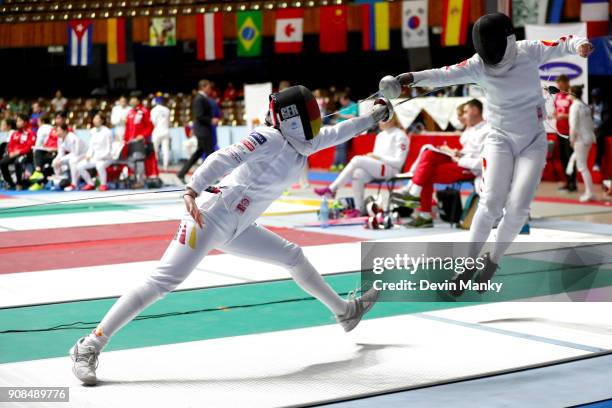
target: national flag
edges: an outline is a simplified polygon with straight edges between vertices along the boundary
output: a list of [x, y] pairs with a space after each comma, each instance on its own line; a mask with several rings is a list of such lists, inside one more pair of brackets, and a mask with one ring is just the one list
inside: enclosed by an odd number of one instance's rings
[[107, 26], [107, 63], [110, 64], [124, 63], [131, 59], [128, 56], [131, 49], [131, 20], [123, 18], [110, 18], [106, 20]]
[[492, 13], [499, 12], [511, 17], [512, 15], [512, 0], [486, 0], [486, 13]]
[[547, 21], [549, 23], [556, 24], [560, 23], [563, 11], [564, 5], [564, 0], [551, 0], [550, 8]]
[[68, 23], [68, 64], [72, 66], [88, 66], [91, 62], [92, 40], [92, 20], [73, 20]]
[[276, 11], [275, 49], [275, 53], [298, 53], [302, 52], [303, 44], [303, 31], [304, 11], [300, 8], [290, 8], [288, 9], [280, 9]]
[[441, 40], [442, 46], [450, 46], [465, 45], [466, 43], [468, 25], [470, 10], [470, 0], [444, 0], [443, 30]]
[[386, 2], [375, 2], [361, 5], [362, 11], [362, 40], [363, 50], [367, 51], [378, 50], [376, 51], [389, 50], [389, 4]]
[[581, 7], [581, 21], [586, 22], [587, 24], [587, 35], [589, 38], [602, 36], [606, 36], [608, 33], [609, 15], [610, 5], [608, 0], [582, 0]]
[[262, 15], [261, 11], [241, 11], [236, 14], [237, 18], [237, 24], [238, 34], [237, 32], [238, 46], [237, 55], [243, 57], [249, 57], [258, 56], [261, 54], [262, 38]]
[[326, 6], [320, 7], [320, 51], [324, 53], [347, 52], [347, 41], [348, 21], [347, 17], [348, 9], [344, 4], [339, 6]]
[[428, 0], [415, 0], [413, 1], [404, 1], [402, 8], [402, 45], [404, 48], [429, 47], [428, 29]]
[[223, 17], [222, 13], [206, 13], [196, 15], [197, 52], [197, 60], [216, 60], [224, 58], [223, 47], [222, 22]]
[[546, 24], [549, 0], [539, 0], [533, 4], [533, 2], [522, 0], [513, 0], [511, 5], [509, 7], [512, 14], [506, 14], [511, 16], [515, 27], [523, 27], [528, 24], [536, 24], [541, 25]]

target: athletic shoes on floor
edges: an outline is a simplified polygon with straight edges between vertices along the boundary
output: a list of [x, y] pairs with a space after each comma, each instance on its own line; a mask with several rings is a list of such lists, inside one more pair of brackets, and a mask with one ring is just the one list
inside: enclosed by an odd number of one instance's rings
[[433, 228], [434, 224], [433, 225], [433, 220], [431, 217], [427, 218], [419, 216], [414, 217], [416, 218], [411, 219], [408, 223], [404, 224], [406, 227], [421, 228]]
[[70, 185], [66, 187], [65, 187], [63, 191], [72, 191], [77, 190], [77, 187], [74, 185], [72, 184]]
[[596, 199], [595, 195], [590, 195], [585, 193], [579, 197], [579, 202], [583, 202], [581, 203], [587, 202], [596, 201]]
[[28, 189], [28, 191], [38, 191], [43, 189], [43, 188], [42, 184], [38, 183], [33, 183]]
[[36, 182], [40, 181], [44, 179], [44, 175], [43, 173], [39, 171], [35, 171], [29, 178], [28, 180], [31, 182]]
[[[488, 253], [484, 255], [485, 261], [485, 266], [480, 272], [476, 278], [475, 281], [480, 284], [481, 283], [488, 283], [494, 275], [499, 268], [498, 264], [495, 264], [490, 258], [490, 254]], [[478, 290], [479, 293], [483, 293], [487, 290]]]
[[406, 207], [410, 208], [415, 209], [420, 206], [420, 197], [413, 196], [408, 193], [404, 193], [392, 192], [391, 195], [391, 201], [396, 204]]
[[362, 216], [361, 211], [360, 211], [357, 209], [346, 209], [348, 210], [344, 210], [343, 214], [344, 218], [357, 218]]
[[95, 385], [97, 382], [96, 371], [98, 364], [98, 358], [99, 354], [94, 346], [86, 346], [82, 344], [85, 339], [84, 337], [77, 341], [77, 342], [69, 351], [71, 359], [73, 360], [73, 373], [84, 385]]
[[90, 191], [95, 189], [95, 186], [90, 184], [86, 184], [82, 189], [82, 191]]
[[103, 184], [99, 186], [98, 189], [100, 191], [107, 191], [108, 189], [107, 185], [105, 184]]
[[364, 315], [373, 307], [377, 300], [380, 292], [373, 288], [371, 288], [360, 297], [355, 299], [355, 292], [349, 292], [349, 306], [346, 314], [336, 316], [337, 321], [343, 328], [346, 333], [354, 329], [359, 323]]
[[320, 196], [325, 196], [329, 198], [333, 198], [335, 197], [335, 193], [328, 187], [322, 187], [318, 188], [315, 188], [314, 190], [315, 194], [319, 195]]

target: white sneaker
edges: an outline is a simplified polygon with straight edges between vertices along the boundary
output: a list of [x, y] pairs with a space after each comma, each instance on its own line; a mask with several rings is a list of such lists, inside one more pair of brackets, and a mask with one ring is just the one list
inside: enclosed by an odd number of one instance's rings
[[596, 197], [594, 195], [590, 195], [585, 193], [579, 197], [579, 202], [583, 202], [596, 201]]
[[94, 346], [86, 346], [82, 344], [85, 339], [84, 337], [77, 341], [77, 342], [70, 350], [70, 355], [74, 363], [73, 366], [73, 373], [78, 379], [86, 385], [95, 385], [97, 382], [96, 371], [98, 364], [98, 359], [99, 353]]
[[358, 298], [355, 298], [355, 292], [349, 292], [349, 307], [346, 314], [336, 316], [336, 320], [343, 328], [347, 332], [353, 330], [359, 323], [364, 315], [373, 307], [377, 300], [380, 292], [373, 288], [372, 288]]

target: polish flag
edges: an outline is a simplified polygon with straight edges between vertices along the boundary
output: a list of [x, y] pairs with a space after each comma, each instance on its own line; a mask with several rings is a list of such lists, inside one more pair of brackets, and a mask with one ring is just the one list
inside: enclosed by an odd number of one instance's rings
[[276, 15], [275, 49], [275, 53], [298, 53], [302, 52], [303, 42], [303, 25], [304, 13], [303, 9], [294, 8], [277, 10]]
[[594, 37], [605, 36], [608, 34], [609, 15], [609, 9], [610, 5], [608, 0], [582, 0], [581, 5], [581, 21], [582, 21], [587, 23], [587, 36], [590, 38]]
[[222, 13], [205, 13], [205, 14], [196, 14], [197, 48], [197, 60], [215, 60], [224, 58], [223, 51], [222, 20]]

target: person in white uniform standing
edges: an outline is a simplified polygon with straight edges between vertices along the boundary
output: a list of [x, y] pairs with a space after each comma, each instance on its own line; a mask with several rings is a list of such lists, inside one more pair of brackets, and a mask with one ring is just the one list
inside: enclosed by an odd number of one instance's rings
[[[372, 288], [356, 299], [353, 293], [346, 302], [326, 283], [304, 255], [301, 248], [260, 226], [254, 222], [301, 174], [310, 154], [346, 141], [382, 120], [386, 120], [393, 114], [391, 104], [381, 98], [369, 114], [345, 121], [332, 127], [321, 128], [321, 119], [317, 104], [310, 91], [302, 86], [293, 86], [271, 95], [268, 126], [258, 126], [242, 141], [211, 154], [196, 171], [186, 187], [184, 198], [187, 212], [183, 217], [176, 235], [153, 273], [141, 284], [122, 296], [112, 307], [93, 332], [79, 340], [70, 351], [75, 376], [85, 384], [96, 384], [97, 356], [113, 335], [149, 305], [177, 287], [212, 249], [218, 248], [229, 253], [282, 265], [289, 270], [292, 277], [300, 287], [323, 303], [334, 315], [346, 332], [352, 330], [375, 303], [379, 293]], [[210, 187], [220, 179], [218, 187]]]
[[99, 191], [107, 191], [107, 174], [106, 169], [112, 162], [112, 156], [111, 152], [112, 146], [112, 134], [109, 128], [105, 127], [103, 117], [101, 113], [97, 113], [93, 119], [93, 128], [90, 130], [91, 136], [88, 149], [83, 160], [78, 163], [77, 168], [79, 173], [86, 183], [82, 190], [86, 191], [96, 189], [88, 169], [95, 168], [97, 172], [97, 176], [100, 184]]
[[166, 172], [168, 168], [170, 149], [170, 109], [164, 105], [164, 100], [163, 96], [157, 96], [154, 100], [154, 106], [150, 113], [151, 121], [154, 127], [152, 134], [154, 149], [157, 157], [160, 157], [159, 152], [160, 144], [163, 154], [163, 168]]
[[572, 86], [571, 91], [572, 97], [574, 101], [570, 106], [569, 115], [569, 140], [571, 145], [574, 150], [573, 159], [569, 162], [575, 162], [576, 168], [581, 174], [585, 187], [585, 193], [579, 197], [579, 201], [586, 202], [595, 200], [594, 188], [592, 178], [588, 168], [588, 157], [592, 144], [596, 141], [593, 122], [590, 108], [581, 101], [583, 87], [579, 86]]
[[113, 128], [113, 132], [115, 140], [119, 141], [123, 141], [125, 130], [125, 126], [128, 114], [131, 109], [125, 96], [121, 96], [113, 107], [111, 111], [111, 125]]
[[382, 131], [376, 136], [373, 152], [353, 157], [332, 184], [327, 187], [318, 188], [314, 190], [316, 194], [333, 198], [338, 190], [351, 180], [355, 205], [355, 209], [360, 211], [363, 216], [368, 212], [363, 208], [365, 184], [373, 179], [390, 179], [401, 171], [408, 153], [409, 141], [405, 132], [401, 127], [395, 115], [389, 122], [380, 122], [378, 128]]
[[[587, 57], [593, 49], [587, 39], [570, 35], [554, 41], [516, 41], [511, 19], [503, 13], [492, 13], [480, 17], [474, 25], [472, 38], [477, 54], [454, 66], [402, 74], [395, 78], [385, 76], [380, 84], [380, 90], [387, 98], [398, 97], [402, 85], [437, 87], [459, 84], [476, 83], [484, 90], [489, 110], [487, 120], [491, 127], [483, 152], [483, 193], [470, 230], [470, 257], [478, 256], [491, 231], [496, 220], [504, 214], [497, 231], [496, 242], [485, 266], [475, 279], [479, 283], [488, 282], [495, 272], [500, 258], [515, 238], [526, 221], [546, 160], [547, 144], [543, 121], [546, 115], [539, 75], [539, 66], [547, 60], [571, 54]], [[454, 276], [453, 281], [468, 281], [479, 271], [471, 269], [462, 274]]]

